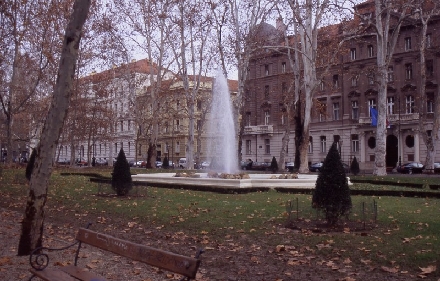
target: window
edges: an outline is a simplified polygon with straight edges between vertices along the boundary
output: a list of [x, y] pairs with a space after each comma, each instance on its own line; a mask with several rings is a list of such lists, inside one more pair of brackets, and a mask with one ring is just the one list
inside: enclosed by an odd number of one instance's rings
[[308, 153], [313, 153], [313, 137], [311, 136], [309, 136], [308, 151]]
[[410, 62], [409, 64], [405, 64], [405, 79], [410, 80], [408, 79], [412, 79], [412, 65]]
[[128, 120], [127, 123], [127, 130], [131, 130], [131, 120]]
[[335, 89], [339, 87], [339, 77], [336, 73], [334, 76], [333, 74], [333, 86]]
[[327, 152], [326, 149], [326, 136], [321, 136], [320, 139], [320, 145], [321, 151], [322, 153], [326, 153]]
[[394, 114], [394, 105], [395, 107], [394, 99], [395, 101], [394, 97], [387, 97], [387, 114]]
[[246, 126], [251, 126], [251, 114], [252, 113], [248, 112], [247, 111], [246, 116], [245, 122]]
[[374, 56], [374, 49], [373, 45], [368, 45], [367, 48], [368, 57], [370, 58]]
[[359, 138], [357, 134], [353, 134], [352, 136], [351, 134], [351, 151], [354, 152], [359, 152]]
[[199, 131], [202, 129], [202, 124], [200, 119], [198, 119], [196, 123], [196, 130]]
[[434, 111], [434, 104], [433, 100], [429, 99], [427, 101], [427, 113], [433, 113]]
[[175, 131], [179, 131], [180, 127], [180, 121], [181, 120], [177, 119], [175, 121]]
[[426, 42], [425, 44], [426, 48], [430, 48], [432, 43], [432, 34], [430, 33], [429, 32], [426, 36]]
[[202, 101], [201, 100], [197, 100], [197, 110], [200, 111], [202, 110]]
[[281, 125], [285, 125], [285, 115], [283, 112], [281, 115]]
[[319, 86], [321, 91], [322, 91], [326, 88], [325, 87], [324, 81], [322, 81], [320, 82], [320, 86]]
[[352, 60], [356, 60], [356, 48], [351, 48], [350, 51], [350, 59]]
[[370, 85], [374, 85], [375, 79], [375, 75], [372, 71], [370, 74], [369, 72], [367, 79], [368, 77], [368, 84]]
[[138, 155], [141, 156], [142, 154], [142, 144], [139, 144], [138, 149]]
[[334, 104], [333, 102], [333, 120], [339, 120], [339, 113], [340, 109], [339, 106], [339, 102], [335, 102]]
[[426, 76], [431, 78], [432, 77], [434, 76], [434, 71], [433, 60], [427, 60], [426, 63]]
[[264, 125], [269, 125], [270, 121], [270, 113], [268, 110], [264, 112]]
[[286, 73], [286, 62], [282, 62], [281, 66], [282, 72], [282, 73]]
[[128, 142], [128, 154], [131, 154], [131, 144], [132, 143]]
[[265, 154], [270, 154], [270, 139], [265, 139]]
[[406, 113], [409, 114], [414, 113], [414, 108], [415, 104], [414, 97], [412, 95], [408, 95], [407, 97], [406, 95]]
[[264, 97], [266, 100], [269, 99], [269, 85], [265, 85], [264, 92]]
[[403, 40], [405, 40], [405, 50], [408, 51], [412, 49], [411, 42], [411, 37], [407, 37]]
[[393, 82], [394, 80], [394, 73], [393, 68], [391, 65], [389, 68], [388, 66], [387, 78], [388, 82]]
[[356, 120], [359, 119], [359, 107], [357, 99], [356, 101], [351, 101], [352, 111], [352, 119]]
[[252, 145], [252, 144], [251, 140], [246, 140], [246, 154], [248, 154], [248, 155], [252, 153], [251, 151]]
[[351, 86], [353, 87], [357, 87], [358, 82], [358, 78], [357, 76], [353, 76], [351, 79]]
[[120, 121], [120, 130], [121, 132], [124, 131], [123, 125], [123, 121]]
[[114, 153], [117, 154], [118, 152], [118, 144], [116, 143], [114, 143], [114, 147], [115, 149]]
[[327, 112], [327, 108], [326, 101], [327, 103], [326, 99], [318, 99], [316, 102], [316, 108], [318, 115], [319, 122], [322, 122], [326, 120]]
[[269, 65], [266, 64], [264, 67], [265, 72], [265, 76], [269, 76]]
[[375, 99], [369, 99], [368, 102], [368, 116], [371, 117], [370, 107], [371, 108], [376, 108], [376, 106]]

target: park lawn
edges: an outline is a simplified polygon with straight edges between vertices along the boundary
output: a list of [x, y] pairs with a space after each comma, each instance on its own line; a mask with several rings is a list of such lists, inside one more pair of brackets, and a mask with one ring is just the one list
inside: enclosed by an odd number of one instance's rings
[[[280, 245], [291, 245], [320, 262], [326, 262], [337, 259], [355, 265], [399, 272], [416, 272], [423, 268], [439, 265], [440, 247], [440, 200], [425, 198], [379, 197], [352, 196], [354, 211], [353, 218], [361, 216], [358, 211], [363, 202], [371, 203], [375, 199], [378, 211], [377, 227], [363, 231], [355, 231], [348, 229], [343, 232], [315, 233], [307, 230], [299, 231], [289, 231], [283, 226], [287, 223], [286, 204], [289, 200], [299, 202], [301, 215], [309, 219], [313, 216], [310, 195], [278, 193], [274, 191], [243, 194], [222, 194], [179, 189], [172, 189], [149, 187], [140, 187], [139, 197], [120, 198], [113, 196], [96, 196], [97, 184], [90, 182], [88, 176], [74, 175], [64, 176], [60, 174], [61, 170], [54, 170], [50, 183], [47, 206], [47, 217], [60, 219], [64, 217], [83, 222], [88, 221], [98, 224], [121, 222], [129, 232], [133, 226], [156, 229], [169, 233], [181, 233], [198, 238], [205, 247], [210, 247], [245, 237], [248, 244], [241, 246], [263, 245], [269, 249], [274, 249]], [[0, 207], [24, 210], [27, 191], [27, 184], [13, 184], [16, 174], [25, 173], [21, 169], [3, 170], [0, 197]], [[110, 170], [102, 170], [103, 175], [108, 175]]]

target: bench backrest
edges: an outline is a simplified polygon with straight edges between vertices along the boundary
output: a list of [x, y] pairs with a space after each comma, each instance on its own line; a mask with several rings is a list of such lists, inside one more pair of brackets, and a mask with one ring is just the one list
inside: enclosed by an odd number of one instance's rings
[[80, 228], [77, 234], [76, 239], [81, 242], [119, 255], [163, 269], [194, 279], [201, 261], [195, 258], [185, 256], [139, 244], [116, 238], [109, 235], [98, 233], [88, 229]]

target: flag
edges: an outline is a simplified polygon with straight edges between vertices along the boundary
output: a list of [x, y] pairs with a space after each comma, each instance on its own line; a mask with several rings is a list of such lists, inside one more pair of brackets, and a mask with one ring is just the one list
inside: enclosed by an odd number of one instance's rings
[[377, 110], [375, 108], [371, 107], [370, 108], [371, 124], [372, 126], [377, 127]]

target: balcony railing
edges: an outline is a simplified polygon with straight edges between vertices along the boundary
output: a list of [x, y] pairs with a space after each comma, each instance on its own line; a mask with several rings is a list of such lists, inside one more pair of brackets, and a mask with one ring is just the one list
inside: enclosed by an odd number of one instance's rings
[[273, 132], [273, 125], [259, 125], [257, 126], [246, 126], [244, 130], [244, 134], [246, 135], [253, 134], [272, 134]]
[[[390, 123], [394, 123], [406, 121], [414, 121], [419, 120], [419, 113], [413, 113], [409, 114], [393, 114], [387, 115], [387, 118]], [[359, 124], [371, 124], [371, 117], [360, 117], [359, 120]]]

